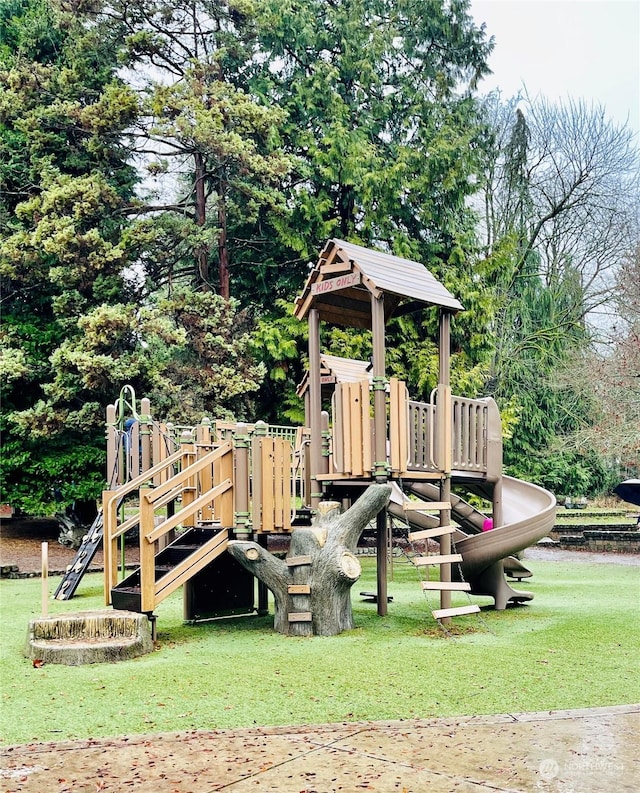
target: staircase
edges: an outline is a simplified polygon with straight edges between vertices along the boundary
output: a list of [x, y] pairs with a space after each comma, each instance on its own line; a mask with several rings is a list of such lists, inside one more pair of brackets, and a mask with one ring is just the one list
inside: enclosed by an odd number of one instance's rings
[[[218, 527], [193, 527], [187, 531], [160, 551], [154, 556], [153, 579], [153, 602], [155, 606], [184, 583], [226, 551], [229, 534], [229, 529], [222, 529]], [[147, 611], [142, 606], [142, 568], [140, 568], [110, 589], [113, 608], [136, 612]]]
[[[451, 591], [464, 591], [469, 592], [471, 588], [468, 582], [451, 580], [451, 564], [459, 564], [462, 560], [462, 554], [445, 552], [413, 557], [412, 561], [415, 566], [425, 571], [425, 577], [422, 581], [422, 591], [439, 591], [441, 595], [441, 608], [432, 610], [433, 617], [437, 620], [446, 620], [451, 617], [477, 613], [481, 610], [476, 603], [458, 607], [451, 607]], [[453, 525], [440, 525], [435, 527], [410, 532], [408, 538], [411, 543], [431, 539], [438, 540], [447, 552], [450, 547], [450, 539], [455, 530]], [[418, 512], [422, 514], [435, 511], [450, 513], [451, 506], [450, 502], [428, 502], [407, 500], [403, 504], [404, 513]], [[439, 580], [429, 580], [428, 570], [431, 565], [438, 566], [440, 573]]]
[[[105, 491], [103, 498], [105, 570], [105, 600], [115, 608], [152, 614], [159, 603], [226, 552], [230, 531], [234, 530], [234, 450], [231, 440], [219, 443], [203, 446], [184, 444], [181, 450], [133, 481], [113, 491]], [[126, 532], [138, 527], [140, 548], [140, 568], [121, 581], [117, 580], [117, 544]], [[139, 511], [125, 519], [118, 508], [126, 494], [136, 494], [139, 504]], [[181, 531], [179, 537], [166, 544], [177, 528]]]

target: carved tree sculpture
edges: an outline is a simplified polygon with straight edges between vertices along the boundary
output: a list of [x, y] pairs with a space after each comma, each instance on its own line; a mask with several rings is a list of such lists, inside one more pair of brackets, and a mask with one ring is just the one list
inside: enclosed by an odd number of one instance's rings
[[240, 541], [229, 541], [228, 549], [235, 559], [251, 572], [272, 591], [275, 601], [274, 629], [285, 634], [302, 636], [317, 635], [331, 636], [353, 627], [350, 588], [360, 578], [361, 566], [355, 554], [357, 543], [363, 530], [378, 512], [386, 506], [390, 493], [390, 487], [386, 485], [371, 485], [346, 513], [340, 514], [340, 505], [336, 502], [321, 502], [314, 523], [311, 527], [298, 527], [292, 530], [289, 551], [285, 560], [279, 559], [254, 542]]

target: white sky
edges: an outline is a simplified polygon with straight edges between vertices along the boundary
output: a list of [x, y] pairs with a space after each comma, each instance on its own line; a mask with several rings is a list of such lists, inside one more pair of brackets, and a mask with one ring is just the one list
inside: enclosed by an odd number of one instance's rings
[[485, 21], [487, 37], [495, 36], [495, 49], [488, 63], [494, 73], [479, 85], [481, 94], [500, 87], [504, 98], [512, 97], [525, 86], [530, 97], [542, 95], [552, 100], [572, 98], [603, 105], [612, 120], [621, 124], [627, 121], [634, 131], [640, 135], [640, 0], [471, 0], [471, 12], [477, 25]]

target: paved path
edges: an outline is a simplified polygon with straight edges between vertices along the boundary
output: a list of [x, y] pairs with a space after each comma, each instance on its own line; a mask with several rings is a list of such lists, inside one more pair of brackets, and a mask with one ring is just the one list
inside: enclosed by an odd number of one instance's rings
[[0, 790], [7, 793], [124, 793], [208, 793], [213, 791], [291, 793], [360, 793], [367, 790], [379, 793], [462, 793], [546, 791], [550, 793], [636, 793], [640, 788], [640, 769], [637, 748], [640, 731], [640, 705], [608, 708], [463, 718], [364, 723], [166, 734], [111, 739], [23, 745], [0, 750]]

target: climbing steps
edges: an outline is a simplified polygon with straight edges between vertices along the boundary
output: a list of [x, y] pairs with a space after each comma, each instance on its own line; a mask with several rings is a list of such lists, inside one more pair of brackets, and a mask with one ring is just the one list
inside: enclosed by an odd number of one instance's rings
[[[311, 588], [309, 584], [298, 583], [288, 585], [288, 594], [294, 597], [293, 603], [295, 609], [297, 600], [299, 610], [287, 612], [287, 619], [289, 623], [303, 623], [312, 622], [313, 618], [312, 612], [308, 610], [309, 596], [311, 593]], [[287, 567], [299, 569], [307, 567], [311, 565], [312, 559], [311, 555], [300, 555], [286, 558], [285, 560]]]
[[67, 600], [72, 598], [82, 578], [86, 572], [98, 549], [102, 546], [104, 525], [102, 508], [100, 509], [89, 530], [84, 536], [75, 556], [60, 582], [54, 594], [54, 598], [58, 600]]
[[[441, 606], [447, 606], [432, 610], [432, 615], [436, 620], [476, 613], [481, 610], [477, 604], [455, 607], [449, 605], [451, 591], [470, 591], [470, 584], [463, 581], [451, 581], [451, 564], [460, 564], [463, 559], [462, 555], [457, 553], [440, 553], [414, 556], [412, 561], [415, 566], [426, 570], [426, 577], [422, 582], [423, 591], [441, 591]], [[456, 528], [448, 523], [436, 527], [410, 532], [408, 536], [410, 542], [432, 539], [440, 540], [444, 538], [449, 539]], [[405, 513], [445, 512], [449, 513], [451, 508], [450, 502], [436, 502], [414, 501], [408, 500], [402, 503]], [[428, 580], [428, 568], [432, 565], [439, 566], [440, 572], [440, 580]]]
[[[226, 551], [229, 537], [229, 531], [213, 525], [209, 522], [206, 527], [199, 526], [189, 529], [155, 555], [155, 579], [153, 583], [153, 601], [156, 605]], [[142, 594], [141, 569], [139, 568], [111, 589], [111, 601], [114, 608], [138, 612], [142, 612]]]

